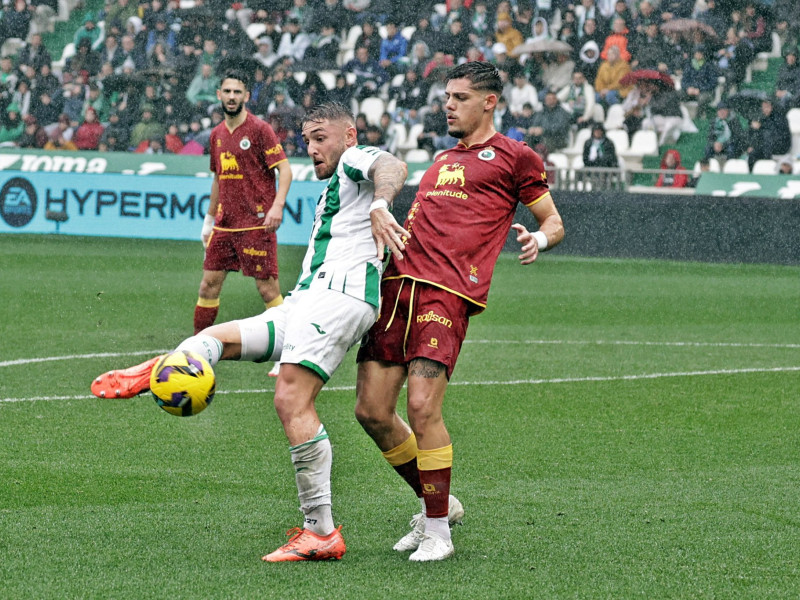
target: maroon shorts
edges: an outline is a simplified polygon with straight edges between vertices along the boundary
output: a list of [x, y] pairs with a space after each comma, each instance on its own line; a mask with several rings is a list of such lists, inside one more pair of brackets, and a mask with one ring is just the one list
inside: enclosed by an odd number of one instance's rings
[[277, 238], [275, 232], [267, 232], [263, 229], [248, 230], [232, 232], [214, 229], [207, 247], [203, 266], [204, 270], [213, 271], [240, 271], [246, 276], [258, 279], [278, 278], [277, 245]]
[[406, 365], [415, 358], [426, 358], [445, 365], [448, 379], [450, 378], [467, 331], [469, 308], [468, 302], [455, 294], [438, 287], [408, 279], [383, 280], [381, 289], [382, 299], [380, 316], [369, 332], [358, 354], [358, 361], [379, 360]]

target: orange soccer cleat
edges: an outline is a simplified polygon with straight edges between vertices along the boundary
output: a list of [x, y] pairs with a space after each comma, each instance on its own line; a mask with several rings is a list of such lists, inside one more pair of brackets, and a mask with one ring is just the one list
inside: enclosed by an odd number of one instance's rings
[[341, 525], [331, 533], [326, 536], [320, 536], [306, 529], [294, 528], [288, 531], [287, 535], [291, 536], [288, 542], [273, 552], [263, 557], [262, 561], [268, 562], [305, 561], [340, 560], [346, 551], [345, 543], [340, 531]]
[[152, 369], [161, 356], [157, 356], [138, 365], [125, 369], [109, 371], [97, 377], [91, 384], [91, 392], [99, 398], [131, 398], [149, 389], [150, 385], [150, 377]]

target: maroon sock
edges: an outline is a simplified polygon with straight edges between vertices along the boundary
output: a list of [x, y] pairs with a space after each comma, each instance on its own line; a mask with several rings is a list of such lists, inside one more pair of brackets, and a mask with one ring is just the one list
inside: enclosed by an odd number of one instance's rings
[[196, 335], [201, 331], [213, 325], [217, 316], [219, 309], [218, 307], [206, 307], [196, 306], [194, 313], [194, 334]]
[[414, 491], [417, 497], [422, 497], [423, 493], [420, 481], [420, 473], [418, 469], [416, 457], [410, 461], [401, 465], [394, 466], [395, 471], [403, 478]]
[[449, 508], [449, 497], [451, 477], [451, 466], [446, 468], [431, 470], [419, 470], [419, 477], [426, 508], [426, 516], [430, 518], [440, 518], [448, 516]]

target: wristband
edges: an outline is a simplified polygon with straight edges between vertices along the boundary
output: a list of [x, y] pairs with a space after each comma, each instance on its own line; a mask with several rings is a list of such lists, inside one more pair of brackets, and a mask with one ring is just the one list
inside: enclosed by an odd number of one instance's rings
[[378, 198], [373, 201], [370, 205], [369, 209], [369, 213], [371, 213], [375, 210], [383, 208], [388, 210], [389, 206], [387, 200], [382, 198]]
[[548, 245], [548, 240], [546, 235], [541, 231], [537, 231], [532, 234], [537, 241], [538, 245], [538, 251], [542, 251], [546, 249]]
[[203, 224], [201, 232], [201, 236], [207, 236], [212, 232], [215, 220], [214, 216], [206, 214], [204, 218]]

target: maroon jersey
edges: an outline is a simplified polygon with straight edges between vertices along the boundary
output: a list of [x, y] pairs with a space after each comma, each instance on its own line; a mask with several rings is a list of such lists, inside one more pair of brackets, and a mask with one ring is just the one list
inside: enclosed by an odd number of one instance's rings
[[283, 149], [270, 125], [248, 112], [245, 121], [231, 133], [223, 121], [212, 130], [210, 138], [210, 168], [219, 178], [219, 205], [214, 227], [224, 230], [244, 230], [264, 227], [264, 220], [276, 197], [276, 183], [273, 168], [287, 159]]
[[407, 277], [443, 288], [464, 298], [473, 305], [472, 314], [485, 309], [494, 266], [509, 233], [518, 201], [529, 207], [549, 195], [545, 168], [540, 157], [526, 145], [498, 133], [485, 142], [468, 148], [461, 143], [440, 155], [423, 176], [416, 196], [405, 223], [405, 228], [411, 232], [402, 261], [392, 260], [386, 270], [385, 279]]

